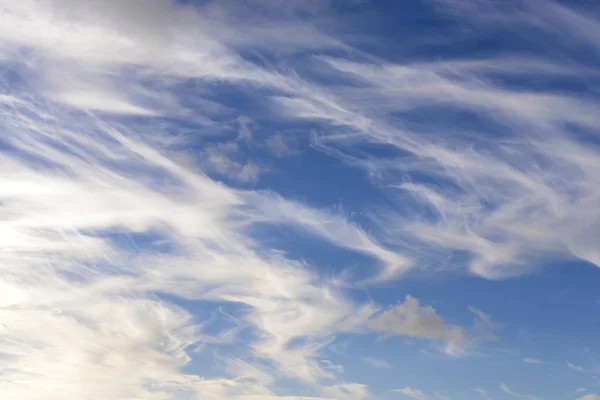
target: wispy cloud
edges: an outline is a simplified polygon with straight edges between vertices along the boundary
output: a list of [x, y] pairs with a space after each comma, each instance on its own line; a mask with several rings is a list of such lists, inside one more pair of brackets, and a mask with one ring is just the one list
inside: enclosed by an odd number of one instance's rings
[[329, 398], [333, 398], [343, 400], [361, 400], [365, 399], [369, 397], [369, 393], [365, 385], [357, 384], [339, 384], [341, 385], [328, 386], [323, 389], [323, 395]]
[[586, 369], [578, 365], [576, 365], [570, 362], [567, 362], [567, 366], [572, 370], [578, 372], [588, 372]]
[[280, 158], [293, 155], [297, 153], [293, 143], [293, 138], [288, 138], [281, 134], [276, 134], [269, 137], [266, 141], [266, 146], [268, 150], [276, 156]]
[[474, 388], [473, 390], [481, 395], [482, 398], [486, 400], [490, 400], [492, 399], [488, 396], [487, 391], [482, 388]]
[[450, 400], [450, 398], [443, 395], [437, 392], [436, 391], [435, 396], [436, 398], [440, 400]]
[[[0, 280], [0, 353], [11, 362], [0, 368], [0, 390], [6, 398], [149, 399], [192, 395], [212, 399], [278, 399], [281, 379], [294, 379], [317, 397], [286, 396], [290, 400], [329, 398], [355, 400], [368, 398], [372, 391], [363, 383], [346, 382], [335, 363], [322, 361], [321, 353], [341, 334], [403, 336], [441, 343], [446, 353], [462, 356], [477, 344], [494, 338], [491, 317], [476, 308], [473, 327], [458, 326], [412, 296], [389, 308], [355, 297], [352, 288], [373, 288], [460, 253], [468, 256], [467, 262], [446, 266], [492, 280], [530, 273], [547, 256], [571, 257], [600, 266], [598, 247], [600, 186], [600, 149], [589, 138], [600, 122], [595, 95], [579, 96], [548, 84], [537, 90], [515, 89], [509, 78], [596, 82], [595, 65], [574, 59], [526, 54], [503, 57], [444, 60], [370, 57], [306, 18], [325, 15], [340, 5], [335, 1], [206, 2], [199, 6], [163, 1], [138, 2], [2, 0], [0, 26], [2, 74], [0, 101], [0, 221], [1, 273]], [[311, 133], [312, 147], [358, 169], [392, 204], [388, 209], [369, 208], [364, 226], [326, 207], [268, 190], [249, 189], [268, 173], [269, 166], [247, 149], [258, 149], [273, 159], [299, 154], [298, 143], [276, 128], [282, 123], [300, 124], [305, 130], [307, 121], [320, 123]], [[486, 2], [447, 1], [438, 1], [465, 26], [486, 26], [553, 39], [557, 54], [568, 54], [571, 43], [598, 50], [598, 20], [555, 3], [533, 13], [527, 6], [509, 13]], [[300, 231], [321, 243], [370, 259], [364, 274], [333, 277], [308, 262], [265, 244], [254, 232], [266, 226]], [[197, 357], [211, 357], [200, 350], [230, 346], [211, 363], [218, 378], [192, 373]], [[252, 103], [270, 123], [261, 137], [259, 118], [232, 109], [231, 97]], [[420, 400], [428, 396], [407, 386], [394, 392]], [[179, 135], [183, 133], [198, 147], [181, 151]], [[376, 368], [389, 368], [387, 361], [367, 357], [363, 360]], [[475, 116], [483, 122], [477, 126], [456, 115]], [[518, 394], [503, 384], [505, 393], [528, 399], [536, 397]], [[336, 76], [335, 84], [326, 83], [318, 74]], [[568, 363], [570, 369], [585, 373], [584, 368]], [[200, 308], [213, 318], [194, 314]], [[536, 364], [542, 361], [526, 358], [522, 362]]]
[[392, 392], [399, 393], [400, 393], [407, 397], [418, 400], [425, 400], [429, 398], [421, 391], [417, 389], [415, 389], [411, 388], [407, 386], [401, 389], [393, 389]]
[[529, 358], [524, 358], [521, 360], [525, 363], [530, 364], [543, 364], [543, 361], [537, 359]]
[[515, 397], [520, 398], [531, 400], [538, 400], [538, 397], [527, 395], [517, 393], [512, 390], [505, 384], [500, 384], [500, 388], [505, 392]]
[[393, 368], [392, 364], [384, 360], [370, 357], [366, 357], [362, 359], [365, 362], [376, 368], [383, 369], [388, 369]]

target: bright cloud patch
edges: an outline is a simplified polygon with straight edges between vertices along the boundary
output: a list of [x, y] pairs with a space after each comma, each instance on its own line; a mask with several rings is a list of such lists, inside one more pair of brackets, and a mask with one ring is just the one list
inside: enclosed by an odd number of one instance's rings
[[407, 4], [363, 1], [108, 1], [0, 0], [0, 394], [8, 399], [159, 399], [316, 400], [521, 398], [598, 400], [574, 388], [595, 387], [598, 374], [597, 319], [600, 278], [600, 142], [598, 138], [600, 7], [585, 4], [438, 0]]

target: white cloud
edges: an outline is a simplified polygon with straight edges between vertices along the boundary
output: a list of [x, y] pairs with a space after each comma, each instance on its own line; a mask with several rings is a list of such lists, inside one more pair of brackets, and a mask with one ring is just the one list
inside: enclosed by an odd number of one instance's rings
[[[590, 206], [598, 199], [597, 176], [590, 172], [598, 166], [598, 149], [577, 140], [567, 126], [573, 124], [592, 130], [600, 122], [594, 111], [598, 106], [593, 99], [582, 99], [569, 94], [544, 91], [529, 92], [507, 88], [491, 78], [494, 73], [526, 77], [532, 74], [575, 79], [592, 71], [584, 65], [560, 64], [545, 68], [546, 59], [488, 60], [394, 64], [365, 62], [361, 63], [323, 57], [326, 64], [362, 84], [334, 89], [310, 98], [278, 98], [284, 110], [298, 117], [328, 121], [334, 126], [343, 126], [352, 131], [344, 134], [324, 135], [318, 139], [320, 148], [368, 171], [371, 177], [385, 177], [384, 185], [400, 188], [397, 202], [414, 204], [406, 214], [402, 213], [393, 221], [387, 216], [378, 221], [387, 227], [390, 239], [413, 244], [406, 250], [424, 258], [423, 263], [432, 263], [422, 254], [434, 254], [439, 260], [444, 248], [451, 254], [459, 250], [471, 254], [469, 272], [491, 279], [499, 279], [530, 272], [543, 257], [559, 254], [582, 259], [600, 266], [600, 256], [588, 239], [598, 232], [597, 211]], [[409, 128], [392, 116], [415, 110], [435, 112], [440, 108], [475, 113], [497, 129], [502, 137], [510, 138], [497, 143], [484, 131], [473, 132], [441, 117], [440, 123]], [[353, 144], [363, 140], [397, 149], [407, 156], [384, 158], [358, 151]], [[429, 176], [428, 183], [411, 182], [407, 175], [416, 170]], [[556, 14], [567, 19], [571, 18], [570, 12]], [[573, 221], [591, 221], [584, 225]]]
[[577, 399], [578, 400], [600, 400], [600, 396], [598, 395], [593, 394], [590, 394], [586, 395]]
[[114, 94], [108, 93], [80, 92], [72, 91], [67, 93], [54, 95], [54, 99], [74, 107], [88, 110], [120, 114], [147, 116], [153, 116], [158, 114], [155, 111], [136, 105], [126, 99], [119, 98], [119, 96]]
[[578, 372], [588, 372], [587, 370], [582, 367], [578, 365], [576, 365], [570, 362], [567, 362], [567, 366], [572, 370]]
[[351, 223], [341, 216], [310, 208], [297, 202], [288, 201], [273, 193], [262, 193], [258, 196], [252, 193], [248, 193], [248, 201], [256, 207], [261, 213], [253, 218], [265, 223], [278, 223], [287, 222], [304, 229], [338, 246], [372, 256], [380, 262], [380, 269], [375, 276], [369, 279], [368, 283], [375, 283], [393, 279], [407, 272], [413, 265], [411, 260], [382, 246], [374, 238], [359, 227]]
[[389, 369], [394, 367], [388, 362], [384, 360], [370, 357], [366, 357], [362, 359], [364, 360], [363, 361], [376, 368], [383, 369]]
[[428, 399], [428, 398], [422, 391], [405, 386], [404, 388], [400, 389], [393, 389], [392, 392], [399, 393], [400, 393], [410, 398], [412, 398], [418, 400], [424, 400]]
[[543, 361], [537, 359], [529, 358], [524, 358], [521, 360], [525, 363], [530, 364], [543, 364]]
[[220, 176], [226, 177], [235, 181], [249, 183], [256, 183], [259, 179], [262, 172], [261, 168], [254, 161], [245, 160], [240, 149], [238, 144], [234, 141], [226, 141], [228, 142], [210, 143], [205, 145], [199, 157], [198, 163], [203, 166], [206, 171], [214, 172]]
[[[239, 47], [262, 46], [288, 54], [304, 49], [339, 49], [360, 53], [299, 21], [263, 24], [244, 19], [220, 3], [198, 9], [167, 1], [134, 2], [1, 0], [0, 57], [20, 65], [33, 89], [28, 93], [8, 90], [0, 96], [0, 118], [6, 143], [0, 156], [0, 246], [2, 250], [0, 352], [10, 358], [10, 366], [0, 367], [0, 391], [8, 398], [157, 399], [180, 393], [215, 399], [277, 399], [276, 384], [280, 378], [296, 378], [327, 398], [365, 399], [370, 393], [364, 384], [343, 382], [335, 365], [320, 362], [320, 353], [341, 333], [375, 332], [444, 342], [446, 352], [459, 355], [475, 343], [492, 338], [489, 316], [471, 307], [477, 318], [472, 329], [447, 324], [435, 310], [410, 297], [396, 306], [378, 313], [376, 304], [359, 302], [347, 295], [346, 287], [377, 284], [398, 278], [443, 253], [466, 251], [471, 255], [468, 272], [494, 280], [528, 272], [540, 255], [566, 255], [600, 265], [598, 249], [599, 150], [573, 137], [565, 126], [597, 127], [599, 122], [594, 99], [579, 99], [565, 93], [515, 91], [487, 78], [490, 72], [521, 77], [531, 74], [565, 77], [590, 74], [589, 68], [540, 59], [474, 60], [396, 64], [373, 60], [358, 62], [323, 57], [319, 60], [334, 73], [360, 81], [360, 85], [328, 87], [304, 79], [289, 70], [263, 68], [239, 56]], [[175, 161], [159, 143], [170, 143], [178, 126], [164, 121], [141, 128], [121, 116], [151, 117], [166, 116], [212, 124], [210, 117], [226, 107], [203, 98], [193, 102], [200, 110], [186, 108], [176, 97], [181, 85], [190, 81], [202, 88], [220, 82], [265, 91], [272, 118], [319, 119], [325, 126], [314, 147], [374, 173], [370, 175], [381, 188], [391, 188], [408, 214], [398, 211], [373, 220], [378, 227], [370, 232], [340, 215], [270, 193], [231, 188], [211, 180], [203, 172], [217, 173], [242, 182], [256, 183], [264, 169], [258, 161], [240, 158], [236, 142], [205, 147], [194, 168]], [[311, 266], [264, 247], [249, 232], [259, 223], [300, 228], [331, 245], [370, 256], [376, 265], [364, 281], [330, 279]], [[443, 105], [474, 112], [504, 132], [510, 141], [491, 140], [444, 121], [414, 132], [393, 116], [407, 111]], [[209, 379], [181, 371], [192, 362], [189, 349], [234, 344], [240, 353], [222, 360], [224, 377]], [[224, 303], [235, 309], [235, 328], [211, 335], [190, 311], [161, 298], [165, 297], [197, 302], [208, 309]], [[544, 10], [543, 18], [566, 28], [568, 34], [596, 47], [597, 22], [558, 6]], [[380, 144], [409, 155], [405, 158], [373, 157], [359, 148], [362, 143]], [[291, 154], [293, 146], [277, 134], [266, 141], [267, 148], [279, 157]], [[416, 169], [433, 177], [430, 184], [406, 181], [405, 176]], [[250, 116], [237, 118], [241, 139], [251, 139]], [[422, 392], [408, 387], [396, 391], [420, 400], [426, 397]], [[242, 329], [246, 334], [242, 343], [235, 340]], [[568, 363], [570, 369], [585, 372], [583, 368]], [[317, 398], [287, 396], [288, 400]]]
[[[493, 279], [529, 272], [538, 256], [558, 252], [596, 263], [600, 258], [589, 239], [597, 228], [595, 224], [581, 224], [575, 221], [594, 221], [595, 178], [592, 172], [596, 167], [597, 152], [569, 138], [562, 128], [567, 122], [593, 127], [599, 122], [592, 102], [554, 93], [528, 93], [512, 91], [485, 80], [489, 71], [518, 75], [539, 72], [543, 74], [569, 74], [573, 67], [554, 63], [549, 70], [543, 60], [483, 60], [397, 65], [378, 65], [323, 58], [332, 68], [363, 80], [367, 86], [329, 90], [259, 68], [239, 58], [200, 27], [214, 27], [219, 21], [203, 25], [197, 22], [204, 18], [196, 13], [158, 4], [143, 10], [129, 5], [124, 14], [113, 17], [114, 9], [107, 10], [111, 17], [100, 20], [100, 35], [88, 27], [88, 15], [80, 6], [67, 22], [80, 24], [82, 32], [100, 42], [92, 52], [83, 50], [80, 42], [58, 41], [64, 34], [62, 14], [54, 22], [58, 32], [40, 38], [33, 24], [48, 24], [47, 5], [32, 13], [33, 1], [18, 6], [36, 17], [22, 22], [17, 9], [10, 8], [3, 34], [8, 41], [41, 47], [55, 58], [75, 58], [86, 65], [141, 64], [177, 75], [266, 85], [288, 94], [275, 99], [293, 115], [304, 118], [317, 118], [355, 129], [352, 135], [408, 151], [421, 167], [439, 178], [453, 182], [459, 191], [438, 193], [435, 188], [416, 183], [399, 185], [406, 193], [398, 200], [405, 201], [410, 193], [423, 207], [432, 207], [439, 216], [435, 222], [401, 216], [385, 219], [390, 238], [402, 245], [419, 240], [421, 247], [404, 248], [408, 258], [457, 250], [472, 254], [470, 272]], [[526, 146], [512, 148], [508, 145], [493, 147], [481, 143], [482, 149], [462, 144], [452, 148], [442, 145], [443, 141], [428, 142], [425, 135], [393, 125], [387, 114], [434, 104], [449, 104], [483, 114], [496, 123], [507, 124], [511, 132], [527, 132]], [[553, 17], [570, 26], [572, 21], [586, 18], [559, 7], [551, 10]], [[369, 158], [364, 165], [390, 171], [406, 169], [405, 165]], [[241, 180], [254, 181], [258, 176], [256, 164], [243, 164], [236, 175]], [[180, 25], [203, 39], [191, 45], [173, 25], [161, 21], [178, 21]], [[170, 57], [155, 57], [157, 46], [165, 44], [162, 34], [181, 46], [167, 46]], [[532, 154], [553, 166], [541, 172], [538, 166], [525, 164]], [[473, 135], [461, 135], [458, 131], [451, 133], [457, 143], [472, 141]], [[148, 37], [139, 36], [140, 30], [153, 25], [162, 27]], [[136, 24], [129, 26], [122, 24], [126, 15], [136, 15]], [[326, 145], [344, 146], [343, 134]], [[16, 33], [25, 24], [32, 25], [27, 36]], [[210, 31], [228, 38], [225, 28]], [[398, 276], [396, 271], [380, 279]], [[109, 45], [120, 49], [105, 50]]]
[[505, 392], [515, 397], [530, 400], [538, 400], [538, 397], [516, 393], [512, 390], [505, 384], [500, 384], [500, 388]]
[[357, 384], [340, 384], [338, 385], [330, 386], [323, 388], [322, 392], [324, 396], [327, 396], [339, 400], [361, 400], [365, 399], [369, 397], [369, 393], [365, 385]]
[[437, 399], [442, 400], [449, 400], [451, 399], [445, 396], [440, 394], [441, 393], [436, 392], [435, 395]]
[[474, 388], [473, 390], [481, 395], [482, 398], [486, 400], [490, 400], [492, 399], [488, 396], [487, 391], [482, 388]]
[[[552, 232], [579, 231], [578, 227], [563, 223], [560, 215], [567, 212], [579, 219], [582, 213], [593, 212], [584, 205], [582, 209], [566, 198], [549, 183], [549, 179], [573, 185], [573, 173], [582, 167], [583, 176], [591, 182], [596, 179], [585, 172], [584, 157], [578, 160], [569, 156], [557, 156], [555, 150], [563, 140], [557, 136], [555, 144], [551, 141], [544, 144], [534, 136], [530, 138], [531, 148], [524, 152], [508, 148], [488, 149], [487, 156], [472, 149], [447, 148], [435, 143], [430, 143], [413, 133], [388, 125], [384, 115], [367, 123], [361, 121], [357, 110], [366, 106], [347, 102], [354, 116], [342, 116], [339, 110], [331, 111], [329, 117], [339, 123], [354, 127], [370, 140], [382, 143], [391, 143], [400, 149], [412, 153], [420, 168], [426, 168], [432, 175], [455, 182], [460, 189], [458, 193], [440, 191], [422, 184], [402, 183], [399, 187], [413, 195], [416, 201], [428, 204], [440, 217], [433, 223], [417, 219], [408, 230], [391, 228], [390, 235], [406, 235], [407, 231], [433, 246], [470, 251], [474, 256], [471, 266], [471, 272], [490, 278], [496, 278], [526, 272], [517, 255], [531, 253], [528, 248], [552, 251], [556, 242], [568, 251], [580, 254], [579, 246], [564, 242], [563, 236]], [[526, 130], [534, 135], [547, 131], [547, 125], [556, 126], [561, 120], [590, 125], [597, 122], [592, 114], [592, 104], [580, 104], [580, 100], [565, 97], [529, 95], [540, 99], [531, 101], [520, 94], [510, 93], [489, 86], [466, 87], [468, 75], [463, 71], [456, 71], [463, 76], [460, 81], [432, 71], [425, 65], [379, 67], [333, 62], [333, 66], [342, 71], [351, 71], [375, 86], [372, 93], [362, 93], [360, 98], [374, 102], [374, 107], [388, 107], [390, 112], [401, 112], [438, 101], [445, 102], [458, 98], [457, 106], [474, 110], [498, 119], [514, 118], [514, 132]], [[525, 165], [532, 152], [557, 165], [550, 172], [551, 177], [539, 172], [538, 168]], [[372, 157], [368, 165], [387, 170], [389, 177], [395, 169], [402, 170], [410, 168], [410, 164], [385, 164]], [[574, 201], [585, 204], [597, 195], [593, 190], [580, 191], [573, 187], [582, 196]], [[561, 229], [533, 229], [528, 227], [546, 226], [550, 223], [561, 223]], [[592, 262], [597, 258], [586, 243], [584, 257]], [[582, 155], [587, 151], [577, 144], [571, 142], [572, 151]], [[440, 99], [440, 86], [450, 98]], [[525, 209], [536, 209], [534, 214], [522, 215]], [[353, 96], [343, 95], [339, 99], [352, 100]], [[507, 240], [490, 240], [489, 237], [503, 237]], [[538, 105], [536, 109], [529, 107], [534, 103]], [[431, 90], [425, 89], [430, 82]]]
[[[35, 101], [18, 108], [2, 109], [4, 121], [11, 121], [11, 144], [35, 159], [54, 166], [51, 170], [30, 164], [11, 153], [2, 155], [0, 198], [3, 210], [0, 234], [3, 250], [2, 307], [1, 351], [11, 357], [11, 367], [2, 369], [2, 392], [12, 398], [23, 398], [25, 389], [32, 397], [44, 392], [45, 398], [104, 396], [116, 399], [155, 398], [179, 391], [193, 391], [206, 398], [266, 398], [276, 396], [266, 386], [277, 377], [287, 376], [313, 383], [324, 377], [335, 379], [335, 374], [322, 368], [315, 358], [336, 331], [354, 331], [375, 312], [371, 305], [354, 304], [335, 287], [302, 264], [268, 252], [260, 255], [242, 228], [262, 213], [259, 208], [246, 214], [236, 211], [244, 202], [245, 194], [215, 183], [203, 175], [180, 166], [122, 127], [121, 131], [92, 116], [79, 116], [76, 120], [58, 108], [49, 119], [34, 118], [44, 112]], [[164, 293], [193, 300], [226, 302], [249, 307], [238, 317], [253, 330], [258, 339], [245, 344], [254, 356], [277, 368], [260, 372], [235, 372], [252, 379], [247, 383], [230, 379], [210, 380], [180, 372], [191, 361], [186, 350], [191, 345], [217, 346], [219, 341], [204, 335], [202, 326], [187, 311], [157, 299], [152, 293]], [[151, 231], [160, 238], [150, 250], [139, 250], [136, 245], [116, 245], [111, 236], [138, 234]], [[293, 223], [281, 213], [268, 216], [271, 222]], [[157, 172], [168, 178], [165, 185], [155, 186], [152, 179]], [[175, 254], [159, 250], [164, 241], [176, 248]], [[306, 345], [290, 347], [292, 341], [306, 339]], [[40, 388], [41, 392], [31, 393], [31, 387]], [[44, 330], [33, 328], [42, 322]], [[239, 218], [248, 215], [246, 223]]]

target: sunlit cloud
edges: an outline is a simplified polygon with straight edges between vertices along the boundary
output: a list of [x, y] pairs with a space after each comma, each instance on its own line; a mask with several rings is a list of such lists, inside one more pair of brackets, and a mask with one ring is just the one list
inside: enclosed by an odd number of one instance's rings
[[[593, 63], [570, 55], [577, 48], [598, 52], [600, 24], [594, 15], [551, 2], [544, 10], [525, 5], [503, 8], [488, 2], [439, 1], [423, 3], [433, 12], [476, 32], [510, 31], [531, 39], [533, 45], [554, 41], [557, 56], [536, 52], [431, 57], [422, 53], [376, 55], [365, 52], [365, 43], [384, 42], [386, 37], [348, 34], [358, 18], [372, 18], [366, 1], [229, 1], [185, 2], [154, 0], [143, 2], [0, 0], [0, 249], [0, 358], [0, 392], [9, 399], [212, 399], [363, 400], [391, 393], [418, 400], [461, 398], [448, 389], [422, 391], [412, 388], [373, 387], [359, 364], [383, 374], [400, 372], [412, 361], [368, 353], [370, 344], [378, 343], [397, 353], [404, 340], [413, 340], [431, 356], [454, 362], [499, 339], [494, 302], [482, 301], [456, 284], [456, 305], [435, 304], [436, 290], [422, 288], [429, 277], [448, 272], [496, 281], [544, 270], [546, 260], [576, 260], [600, 267], [597, 239], [600, 229], [600, 151], [597, 144], [598, 100], [592, 86], [600, 78]], [[526, 399], [544, 398], [518, 392], [501, 383], [504, 393]], [[449, 45], [464, 38], [422, 38]], [[523, 358], [522, 363], [552, 365], [544, 354], [543, 360]], [[354, 202], [360, 211], [346, 210], [344, 202]], [[353, 189], [342, 195], [335, 192], [342, 184]], [[590, 372], [568, 361], [569, 370]], [[470, 392], [482, 382], [464, 382]], [[483, 388], [476, 389], [481, 398], [491, 398]], [[319, 194], [312, 188], [329, 179]], [[571, 86], [587, 88], [583, 95]], [[590, 393], [579, 400], [596, 400]]]
[[408, 398], [410, 398], [418, 400], [425, 400], [429, 398], [420, 390], [411, 388], [407, 386], [401, 389], [393, 389], [392, 392], [399, 393], [407, 397]]

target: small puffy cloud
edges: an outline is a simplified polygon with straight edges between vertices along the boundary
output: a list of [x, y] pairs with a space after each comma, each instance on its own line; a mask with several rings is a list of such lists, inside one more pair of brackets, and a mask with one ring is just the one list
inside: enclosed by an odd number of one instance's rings
[[466, 347], [483, 338], [490, 336], [485, 326], [491, 326], [490, 317], [472, 307], [471, 310], [477, 315], [476, 324], [476, 336], [462, 328], [445, 323], [432, 306], [421, 306], [419, 300], [410, 296], [406, 296], [405, 301], [382, 312], [370, 321], [370, 329], [386, 336], [404, 336], [434, 340], [441, 340], [446, 342], [445, 352], [451, 355], [459, 355], [464, 353]]
[[268, 151], [277, 157], [280, 158], [296, 154], [296, 150], [294, 146], [292, 141], [291, 141], [279, 133], [268, 138], [265, 143]]
[[241, 170], [237, 176], [238, 179], [244, 182], [254, 182], [258, 181], [261, 171], [257, 164], [251, 162], [244, 165]]
[[425, 400], [429, 398], [420, 390], [411, 388], [412, 387], [406, 386], [404, 388], [400, 389], [394, 389], [390, 391], [397, 393], [400, 393], [407, 397], [418, 400]]
[[248, 140], [252, 139], [252, 134], [249, 126], [255, 122], [252, 119], [247, 116], [243, 115], [241, 115], [235, 120], [238, 124], [239, 128], [238, 133], [239, 133], [238, 138], [238, 140]]
[[236, 142], [231, 141], [227, 142], [206, 145], [202, 151], [200, 165], [205, 169], [239, 182], [250, 183], [255, 183], [259, 180], [262, 170], [257, 164], [251, 161], [245, 162], [242, 152]]
[[584, 396], [577, 399], [578, 400], [600, 400], [600, 395], [592, 394], [588, 394]]
[[419, 300], [408, 295], [403, 302], [383, 312], [371, 321], [371, 328], [375, 331], [385, 333], [391, 335], [399, 335], [432, 339], [439, 339], [445, 337], [448, 333], [448, 327], [443, 320], [431, 306], [421, 306]]

